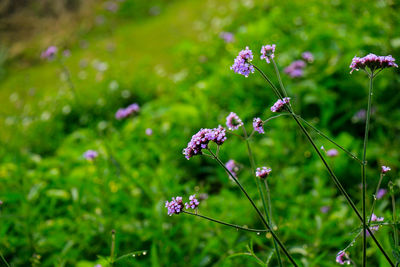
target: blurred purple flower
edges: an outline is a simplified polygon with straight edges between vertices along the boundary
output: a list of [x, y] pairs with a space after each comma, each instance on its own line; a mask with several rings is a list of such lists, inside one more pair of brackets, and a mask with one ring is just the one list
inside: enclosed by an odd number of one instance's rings
[[304, 69], [306, 65], [306, 63], [302, 60], [297, 60], [293, 62], [292, 62], [289, 66], [285, 68], [284, 72], [290, 76], [292, 78], [298, 78], [303, 76], [304, 72], [303, 68]]
[[49, 46], [46, 50], [42, 52], [41, 57], [41, 58], [51, 60], [53, 60], [58, 50], [59, 49], [55, 46]]
[[322, 206], [320, 209], [321, 212], [324, 213], [328, 213], [330, 211], [330, 207], [328, 206]]
[[151, 136], [153, 134], [153, 130], [151, 128], [147, 128], [145, 131], [146, 135]]
[[122, 108], [118, 109], [115, 115], [115, 118], [118, 120], [120, 120], [124, 118], [128, 117], [133, 114], [139, 112], [140, 108], [138, 104], [136, 103], [134, 103], [125, 108]]
[[263, 121], [259, 118], [254, 118], [253, 121], [253, 127], [255, 131], [261, 134], [264, 134], [263, 123]]
[[260, 59], [265, 59], [268, 64], [270, 63], [270, 60], [274, 58], [274, 54], [276, 46], [275, 44], [271, 44], [273, 45], [268, 45], [262, 46], [261, 50], [261, 54]]
[[248, 46], [246, 49], [239, 52], [239, 54], [234, 61], [234, 63], [231, 67], [230, 69], [234, 71], [234, 72], [245, 76], [246, 78], [250, 73], [254, 73], [254, 68], [251, 64], [252, 58], [253, 60], [253, 55], [251, 49], [250, 51]]
[[[231, 172], [234, 177], [237, 177], [237, 172], [239, 169], [238, 165], [236, 163], [233, 159], [230, 159], [225, 165], [226, 168]], [[229, 178], [231, 178], [230, 176], [229, 174]]]
[[113, 1], [107, 1], [104, 3], [104, 7], [106, 10], [111, 12], [114, 13], [117, 11], [119, 6], [117, 5], [119, 4]]
[[173, 197], [171, 202], [166, 201], [165, 206], [168, 210], [168, 215], [171, 216], [174, 214], [178, 214], [182, 212], [183, 208], [182, 197], [177, 196], [176, 198]]
[[312, 63], [314, 61], [314, 57], [312, 53], [308, 51], [307, 51], [303, 53], [302, 54], [302, 58], [309, 63]]
[[221, 36], [219, 37], [225, 41], [225, 43], [230, 43], [234, 41], [234, 37], [233, 33], [229, 32], [221, 32], [219, 36]]
[[243, 122], [242, 121], [238, 116], [236, 113], [232, 112], [226, 117], [226, 126], [227, 126], [229, 130], [233, 131], [238, 129], [239, 127], [243, 126]]
[[386, 195], [387, 191], [386, 189], [382, 189], [382, 188], [378, 190], [376, 197], [377, 199], [381, 199], [382, 198]]
[[329, 157], [334, 157], [338, 156], [339, 152], [338, 154], [338, 150], [337, 150], [333, 148], [334, 149], [331, 149], [327, 151], [326, 150], [326, 155]]
[[392, 67], [397, 67], [399, 66], [395, 63], [395, 60], [391, 55], [387, 56], [378, 56], [374, 54], [371, 53], [366, 56], [362, 58], [358, 57], [354, 57], [350, 65], [351, 70], [350, 72], [351, 74], [354, 70], [359, 71], [357, 70], [361, 69], [365, 70], [368, 67], [372, 72], [378, 69], [382, 69]]
[[262, 168], [257, 168], [256, 171], [256, 176], [262, 179], [266, 178], [268, 175], [269, 177], [269, 175], [272, 170], [271, 168], [265, 167], [260, 167]]
[[289, 103], [290, 99], [289, 97], [286, 97], [282, 99], [278, 99], [270, 109], [273, 112], [277, 112], [281, 111], [284, 106], [284, 105]]
[[63, 52], [63, 56], [66, 57], [70, 57], [71, 55], [71, 53], [69, 49], [65, 49]]
[[[373, 213], [371, 217], [371, 222], [380, 222], [384, 221], [384, 217], [378, 217]], [[375, 226], [370, 226], [371, 231], [374, 232], [378, 231], [380, 226], [378, 225], [373, 225]], [[367, 231], [366, 235], [369, 236], [370, 236], [369, 232]]]
[[94, 150], [87, 150], [83, 155], [85, 159], [91, 161], [98, 157], [98, 152]]
[[336, 258], [336, 262], [342, 265], [346, 264], [349, 265], [350, 263], [350, 261], [347, 253], [343, 251], [341, 251], [337, 254]]
[[186, 210], [187, 209], [196, 209], [198, 207], [199, 203], [200, 202], [196, 199], [195, 195], [191, 195], [189, 198], [189, 203], [185, 203]]
[[382, 173], [384, 174], [390, 171], [392, 169], [390, 167], [386, 166], [382, 166], [381, 169]]

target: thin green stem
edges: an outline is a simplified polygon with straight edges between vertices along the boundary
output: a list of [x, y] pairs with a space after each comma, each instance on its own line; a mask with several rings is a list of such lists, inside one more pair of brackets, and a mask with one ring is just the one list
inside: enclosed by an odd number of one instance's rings
[[306, 124], [320, 135], [325, 138], [330, 142], [335, 145], [346, 153], [353, 159], [360, 163], [361, 164], [363, 164], [363, 162], [356, 156], [342, 146], [337, 143], [330, 138], [322, 132], [315, 127], [310, 123], [300, 116], [298, 115], [297, 114], [298, 118], [299, 118]]
[[276, 241], [283, 251], [292, 264], [297, 267], [298, 266], [283, 244], [279, 239], [272, 229], [263, 216], [261, 212], [257, 207], [252, 199], [248, 194], [239, 181], [223, 163], [209, 148], [208, 150], [214, 157], [214, 158], [220, 166], [224, 168], [239, 187], [240, 189], [245, 195], [257, 213], [263, 223], [270, 232], [272, 236]]
[[269, 232], [269, 230], [261, 229], [256, 229], [248, 228], [233, 224], [225, 222], [215, 219], [202, 215], [199, 214], [186, 211], [182, 211], [182, 213], [184, 213], [202, 218], [213, 222], [217, 223], [234, 228], [238, 230], [239, 229], [245, 231], [260, 233], [263, 232]]
[[365, 131], [363, 149], [363, 154], [362, 159], [363, 163], [362, 168], [362, 204], [363, 226], [363, 266], [365, 267], [366, 265], [366, 252], [367, 246], [366, 237], [367, 239], [366, 232], [367, 223], [366, 218], [366, 158], [368, 139], [370, 119], [371, 107], [372, 102], [373, 86], [373, 71], [369, 77], [370, 78], [369, 83], [368, 104], [366, 118]]
[[[262, 202], [265, 214], [270, 225], [272, 225], [272, 220], [270, 215], [270, 211], [268, 212], [267, 206], [262, 188], [260, 179], [257, 177], [255, 175], [256, 168], [254, 156], [252, 152], [247, 132], [244, 126], [242, 126], [246, 142], [248, 153], [249, 158], [251, 166], [251, 175], [255, 177], [256, 182], [260, 198], [262, 199]], [[282, 262], [280, 254], [279, 248], [276, 241], [273, 238], [273, 242], [277, 255], [278, 263], [280, 267], [282, 267]], [[268, 205], [270, 206], [270, 204], [268, 201]]]
[[114, 261], [115, 245], [115, 230], [112, 230], [111, 233], [111, 247], [110, 256], [111, 266], [114, 266]]
[[379, 181], [374, 195], [373, 198], [372, 209], [371, 207], [370, 217], [368, 221], [368, 226], [370, 226], [372, 217], [372, 215], [374, 212], [374, 210], [377, 198], [378, 190], [379, 192], [380, 186], [384, 175], [385, 174], [381, 172]]
[[[272, 221], [272, 208], [270, 194], [270, 190], [269, 188], [267, 179], [264, 179], [265, 188], [266, 188], [267, 199], [269, 214]], [[270, 223], [271, 224], [272, 224], [271, 220]]]
[[272, 57], [271, 60], [273, 63], [276, 74], [282, 91], [284, 96], [287, 97], [288, 97], [288, 96], [282, 81], [279, 70], [275, 61]]
[[72, 81], [69, 69], [67, 67], [64, 62], [60, 59], [58, 59], [58, 63], [59, 62], [66, 77], [68, 85], [70, 89], [74, 96], [74, 98], [79, 107], [80, 105], [80, 103], [77, 92], [76, 91], [74, 83]]
[[398, 245], [398, 235], [397, 226], [398, 222], [396, 220], [396, 208], [394, 195], [394, 191], [393, 187], [394, 185], [390, 180], [389, 185], [390, 190], [391, 194], [392, 210], [392, 219], [394, 223], [393, 228], [394, 240], [396, 248]]
[[261, 74], [261, 76], [264, 78], [274, 91], [278, 98], [283, 98], [276, 86], [274, 85], [270, 79], [266, 76], [264, 72], [255, 65], [251, 65]]
[[3, 261], [6, 265], [8, 267], [10, 267], [9, 263], [7, 262], [2, 253], [0, 253], [0, 255]]

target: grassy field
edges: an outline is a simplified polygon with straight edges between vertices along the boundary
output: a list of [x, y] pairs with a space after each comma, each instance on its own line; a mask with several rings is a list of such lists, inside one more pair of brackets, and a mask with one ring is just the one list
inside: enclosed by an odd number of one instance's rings
[[[168, 216], [164, 202], [175, 196], [196, 195], [202, 199], [199, 208], [200, 214], [250, 228], [263, 229], [263, 225], [246, 199], [225, 171], [210, 158], [203, 156], [186, 160], [181, 151], [199, 129], [225, 126], [226, 115], [236, 111], [250, 133], [254, 117], [268, 118], [274, 115], [269, 109], [277, 99], [261, 76], [254, 72], [246, 79], [229, 69], [239, 51], [249, 46], [254, 54], [254, 62], [278, 85], [273, 66], [258, 58], [261, 45], [276, 43], [275, 57], [295, 111], [353, 154], [361, 159], [365, 124], [363, 112], [367, 107], [368, 79], [362, 71], [349, 74], [352, 57], [372, 53], [400, 58], [399, 6], [398, 2], [340, 1], [236, 1], [146, 1], [127, 0], [98, 2], [84, 7], [92, 9], [63, 31], [43, 33], [31, 39], [18, 56], [11, 56], [0, 66], [0, 128], [0, 245], [0, 253], [11, 266], [205, 266], [279, 266], [270, 234], [240, 231], [185, 214]], [[277, 234], [300, 266], [336, 266], [335, 258], [359, 233], [361, 224], [331, 180], [322, 162], [290, 116], [282, 116], [265, 123], [265, 134], [254, 134], [250, 142], [257, 166], [270, 166], [273, 170], [268, 180], [271, 193], [272, 215]], [[367, 158], [367, 210], [369, 215], [382, 164], [391, 167], [391, 171], [383, 177], [381, 188], [389, 190], [392, 183], [394, 198], [398, 197], [400, 156], [399, 69], [384, 70], [374, 81], [371, 127]], [[228, 133], [219, 155], [223, 163], [233, 158], [239, 165], [238, 178], [261, 210], [262, 204], [247, 153], [246, 143], [236, 135]], [[338, 156], [325, 158], [361, 211], [361, 166], [338, 148]], [[391, 245], [393, 219], [392, 196], [388, 193], [377, 201], [374, 213], [386, 219], [375, 235], [395, 263], [397, 245]], [[291, 78], [283, 70], [308, 50], [314, 55], [314, 61], [306, 66], [302, 78]], [[368, 266], [390, 266], [372, 240], [368, 237]], [[362, 265], [362, 236], [347, 251], [355, 266]], [[141, 111], [126, 119], [115, 120], [116, 110], [137, 102]], [[40, 58], [41, 52], [51, 45], [59, 47], [58, 59], [49, 61]], [[331, 149], [336, 147], [307, 126], [318, 147]], [[82, 156], [89, 149], [96, 150], [99, 156], [92, 162]], [[220, 37], [223, 32], [233, 32], [234, 40], [228, 43]], [[15, 44], [5, 43], [9, 51], [16, 51]], [[110, 259], [124, 256], [122, 259], [110, 265]], [[289, 261], [282, 255], [284, 266], [289, 266]], [[69, 50], [70, 56], [63, 56], [63, 50]]]

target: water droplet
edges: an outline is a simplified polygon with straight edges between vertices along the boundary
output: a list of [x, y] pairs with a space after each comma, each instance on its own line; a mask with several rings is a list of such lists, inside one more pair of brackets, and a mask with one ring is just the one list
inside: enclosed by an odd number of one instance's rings
[[257, 232], [257, 235], [260, 235], [260, 232]]
[[148, 253], [145, 251], [144, 250], [143, 255], [146, 255]]
[[236, 231], [240, 230], [238, 229], [240, 228], [236, 228]]
[[132, 254], [132, 257], [136, 257], [136, 255], [134, 254]]

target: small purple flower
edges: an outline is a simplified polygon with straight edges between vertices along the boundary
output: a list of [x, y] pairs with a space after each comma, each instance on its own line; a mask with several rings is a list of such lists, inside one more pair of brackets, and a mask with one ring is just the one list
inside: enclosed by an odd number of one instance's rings
[[314, 57], [312, 53], [308, 51], [307, 51], [303, 53], [302, 54], [302, 58], [309, 63], [312, 63], [314, 61]]
[[293, 62], [289, 65], [289, 66], [285, 68], [284, 72], [287, 74], [292, 78], [297, 78], [302, 77], [304, 73], [304, 69], [306, 65], [306, 63], [302, 60], [297, 60]]
[[[225, 166], [231, 173], [234, 177], [237, 177], [237, 172], [239, 169], [239, 167], [233, 159], [230, 159], [225, 165]], [[229, 178], [231, 178], [230, 176], [229, 174]]]
[[243, 122], [242, 121], [238, 116], [236, 113], [232, 112], [226, 117], [226, 126], [227, 126], [229, 130], [234, 131], [232, 130], [236, 130], [240, 127], [243, 126]]
[[264, 134], [263, 123], [263, 121], [259, 118], [254, 118], [253, 121], [253, 126], [254, 130], [261, 134]]
[[151, 128], [147, 128], [145, 131], [146, 135], [151, 136], [153, 134], [153, 130]]
[[251, 64], [252, 58], [253, 60], [253, 55], [251, 49], [250, 51], [248, 46], [246, 49], [239, 52], [239, 54], [234, 61], [234, 63], [231, 67], [230, 69], [234, 71], [234, 72], [245, 76], [246, 78], [250, 73], [254, 73], [255, 69], [254, 68]]
[[324, 213], [328, 213], [330, 211], [330, 207], [328, 206], [322, 206], [320, 209], [321, 212]]
[[337, 150], [333, 148], [334, 149], [331, 149], [327, 151], [326, 150], [326, 155], [329, 157], [335, 157], [339, 155], [337, 154], [339, 154]]
[[286, 97], [282, 99], [278, 99], [271, 108], [272, 113], [273, 112], [277, 112], [281, 111], [284, 106], [284, 105], [289, 103], [290, 99], [289, 97]]
[[98, 157], [98, 152], [94, 150], [88, 150], [83, 154], [85, 155], [83, 155], [85, 159], [91, 161]]
[[185, 203], [185, 208], [188, 209], [195, 209], [199, 206], [199, 202], [196, 198], [195, 195], [191, 195], [189, 198], [189, 203]]
[[268, 64], [270, 63], [270, 60], [274, 58], [274, 54], [276, 46], [275, 44], [271, 44], [273, 45], [268, 45], [262, 46], [261, 51], [261, 55], [260, 59], [265, 59]]
[[234, 37], [233, 33], [229, 32], [221, 32], [219, 36], [221, 36], [219, 37], [225, 41], [225, 43], [230, 43], [234, 41]]
[[3, 201], [1, 199], [0, 202], [0, 206], [3, 205]]
[[41, 58], [51, 60], [53, 60], [58, 50], [56, 46], [51, 46], [46, 49], [46, 50], [42, 52], [41, 57]]
[[390, 167], [386, 166], [382, 166], [381, 169], [382, 167], [381, 172], [384, 174], [390, 171], [392, 169]]
[[365, 70], [368, 67], [372, 72], [378, 69], [382, 69], [392, 67], [398, 67], [398, 66], [395, 62], [395, 60], [391, 55], [387, 56], [378, 56], [374, 54], [371, 53], [366, 56], [362, 58], [358, 57], [354, 57], [350, 65], [351, 70], [350, 72], [351, 74], [354, 70], [359, 71], [357, 70], [361, 69]]
[[140, 108], [138, 104], [136, 103], [134, 103], [125, 108], [122, 108], [118, 109], [115, 115], [115, 117], [118, 121], [119, 120], [126, 118], [135, 113], [139, 112]]
[[386, 189], [382, 189], [382, 188], [378, 190], [376, 197], [377, 199], [381, 199], [382, 198], [386, 195], [387, 191]]
[[168, 215], [171, 216], [174, 214], [178, 214], [182, 212], [183, 208], [182, 197], [177, 196], [176, 198], [173, 197], [171, 202], [166, 201], [165, 206], [168, 210]]
[[226, 138], [227, 140], [225, 130], [222, 126], [218, 126], [218, 128], [210, 129], [202, 129], [194, 135], [192, 136], [191, 141], [190, 141], [185, 149], [183, 149], [183, 153], [188, 160], [193, 156], [202, 154], [202, 149], [207, 149], [208, 147], [208, 143], [211, 141], [215, 142], [217, 145], [221, 145], [225, 142]]
[[350, 260], [347, 253], [345, 251], [341, 251], [337, 254], [336, 258], [336, 262], [342, 265], [346, 264], [348, 265], [350, 264]]
[[66, 57], [70, 57], [71, 55], [71, 54], [70, 50], [67, 49], [63, 51], [63, 56]]
[[[371, 222], [380, 222], [384, 221], [384, 217], [378, 217], [373, 213], [371, 217]], [[371, 231], [374, 232], [378, 231], [380, 226], [381, 225], [373, 225], [375, 226], [370, 226]], [[367, 230], [367, 236], [370, 236], [369, 232]]]
[[256, 176], [262, 179], [266, 178], [268, 175], [269, 177], [269, 175], [272, 170], [271, 168], [265, 167], [260, 167], [262, 168], [257, 168], [256, 171]]

